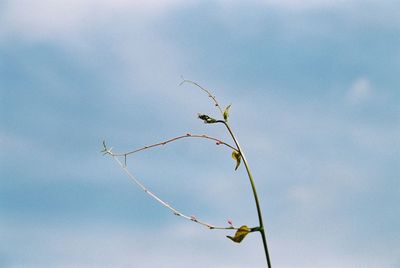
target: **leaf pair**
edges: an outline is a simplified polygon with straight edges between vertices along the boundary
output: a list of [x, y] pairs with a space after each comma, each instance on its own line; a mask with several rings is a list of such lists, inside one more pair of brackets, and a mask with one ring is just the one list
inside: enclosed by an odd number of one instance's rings
[[248, 227], [249, 226], [243, 225], [237, 230], [234, 236], [235, 237], [229, 236], [226, 237], [237, 243], [240, 243], [247, 235], [248, 234], [253, 231]]

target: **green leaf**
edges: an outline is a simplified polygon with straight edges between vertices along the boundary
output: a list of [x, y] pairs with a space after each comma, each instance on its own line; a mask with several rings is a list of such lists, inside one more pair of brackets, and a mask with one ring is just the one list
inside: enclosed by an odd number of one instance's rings
[[232, 154], [232, 158], [236, 161], [236, 165], [235, 170], [237, 170], [241, 162], [241, 154], [237, 151], [233, 151]]
[[229, 236], [226, 237], [237, 243], [240, 243], [247, 235], [247, 234], [251, 232], [251, 229], [245, 225], [243, 225], [237, 230], [234, 236], [235, 237]]
[[229, 110], [231, 106], [232, 105], [228, 105], [225, 109], [223, 115], [225, 121], [228, 121], [229, 115]]

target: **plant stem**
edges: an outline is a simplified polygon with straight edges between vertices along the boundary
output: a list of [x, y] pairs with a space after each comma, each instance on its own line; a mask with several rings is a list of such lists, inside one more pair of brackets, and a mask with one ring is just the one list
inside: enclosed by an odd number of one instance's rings
[[259, 222], [260, 231], [263, 243], [266, 258], [267, 262], [268, 268], [272, 268], [267, 245], [266, 233], [263, 222], [261, 209], [257, 193], [256, 188], [253, 177], [251, 172], [246, 158], [244, 152], [243, 152], [239, 143], [233, 132], [230, 127], [226, 121], [219, 120], [216, 122], [222, 123], [225, 125], [231, 136], [236, 145], [239, 152], [242, 158], [249, 178], [253, 193], [257, 210]]

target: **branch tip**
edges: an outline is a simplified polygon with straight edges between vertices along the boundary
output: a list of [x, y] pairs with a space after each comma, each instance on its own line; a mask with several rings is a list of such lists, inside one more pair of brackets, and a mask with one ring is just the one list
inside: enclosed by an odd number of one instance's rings
[[211, 92], [211, 91], [203, 87], [199, 84], [191, 80], [184, 79], [181, 75], [182, 80], [183, 79], [179, 86], [183, 85], [185, 83], [189, 83], [197, 87], [206, 93], [207, 93], [209, 98], [211, 98], [215, 105], [218, 109], [222, 116], [223, 112], [216, 98]]

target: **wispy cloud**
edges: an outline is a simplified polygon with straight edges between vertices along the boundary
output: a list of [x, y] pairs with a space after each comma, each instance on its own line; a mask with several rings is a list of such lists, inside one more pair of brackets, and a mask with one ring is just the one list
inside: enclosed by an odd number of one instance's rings
[[64, 41], [70, 37], [78, 38], [85, 32], [92, 31], [101, 28], [103, 24], [118, 18], [122, 15], [127, 16], [136, 21], [147, 20], [160, 15], [174, 8], [178, 5], [183, 5], [184, 1], [177, 0], [169, 1], [129, 1], [125, 0], [109, 1], [103, 0], [99, 1], [85, 0], [81, 1], [77, 0], [67, 1], [63, 0], [59, 1], [53, 1], [45, 0], [33, 2], [28, 0], [19, 0], [6, 3], [0, 12], [2, 25], [0, 29], [0, 35], [21, 38], [31, 40], [53, 40], [61, 39]]
[[264, 4], [277, 7], [282, 8], [294, 10], [301, 10], [322, 9], [336, 7], [341, 6], [344, 4], [348, 4], [352, 2], [356, 2], [355, 0], [349, 1], [345, 1], [341, 0], [337, 1], [325, 0], [307, 0], [303, 1], [289, 0], [283, 0], [281, 1], [277, 0], [274, 0], [270, 1], [261, 1], [259, 2]]
[[370, 82], [367, 78], [363, 77], [356, 79], [349, 88], [347, 94], [347, 98], [350, 103], [355, 104], [359, 104], [365, 102], [366, 102], [372, 98], [373, 92]]

